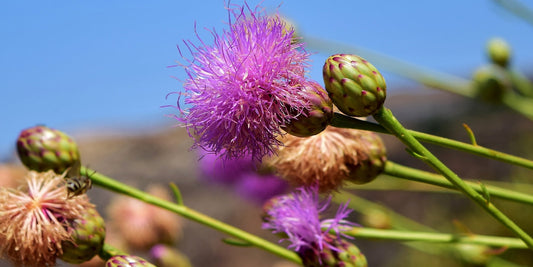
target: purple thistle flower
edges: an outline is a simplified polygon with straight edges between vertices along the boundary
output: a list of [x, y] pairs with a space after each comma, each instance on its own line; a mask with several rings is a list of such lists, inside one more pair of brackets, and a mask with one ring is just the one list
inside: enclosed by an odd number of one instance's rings
[[191, 106], [186, 110], [180, 108], [181, 116], [177, 119], [185, 124], [190, 136], [195, 139], [195, 145], [228, 158], [233, 158], [248, 155], [260, 160], [263, 156], [274, 153], [274, 147], [281, 144], [276, 138], [281, 132], [280, 128], [304, 111], [309, 105], [300, 94], [302, 84], [306, 82], [305, 75], [309, 54], [302, 49], [302, 44], [292, 43], [293, 30], [287, 30], [285, 22], [278, 16], [268, 16], [258, 7], [254, 10], [247, 6], [229, 10], [229, 29], [219, 34], [213, 31], [213, 44], [209, 45], [199, 38], [200, 46], [190, 41], [185, 42], [194, 59], [185, 59], [189, 64], [184, 67], [188, 75], [184, 88], [185, 104]]
[[[333, 250], [338, 250], [328, 242], [330, 236], [329, 231], [334, 230], [339, 237], [340, 233], [355, 224], [344, 220], [351, 212], [347, 207], [347, 203], [344, 205], [340, 205], [335, 217], [332, 219], [320, 220], [320, 213], [328, 208], [332, 199], [330, 197], [321, 203], [319, 199], [318, 186], [308, 188], [302, 187], [298, 188], [296, 192], [276, 198], [271, 204], [267, 211], [267, 219], [262, 228], [273, 230], [273, 233], [284, 233], [289, 237], [286, 239], [292, 243], [288, 248], [293, 248], [298, 252], [308, 249], [313, 249], [318, 248], [319, 252], [323, 250], [325, 246]], [[321, 229], [326, 227], [326, 231]]]

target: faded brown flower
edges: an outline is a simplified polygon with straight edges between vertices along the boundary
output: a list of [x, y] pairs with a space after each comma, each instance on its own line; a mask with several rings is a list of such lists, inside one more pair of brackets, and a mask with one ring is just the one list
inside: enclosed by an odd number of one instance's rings
[[0, 253], [2, 257], [11, 261], [17, 266], [51, 266], [55, 265], [56, 258], [62, 254], [61, 242], [69, 239], [70, 221], [80, 218], [85, 209], [92, 206], [86, 197], [66, 198], [67, 194], [63, 176], [56, 174], [52, 171], [41, 173], [30, 171], [26, 177], [27, 186], [21, 187], [20, 189], [0, 188]]
[[304, 138], [297, 137], [290, 135], [285, 135], [282, 140], [284, 146], [279, 147], [277, 155], [264, 159], [266, 166], [273, 168], [282, 177], [297, 186], [309, 186], [318, 184], [321, 193], [336, 189], [347, 180], [357, 183], [364, 183], [373, 180], [382, 170], [386, 159], [384, 146], [379, 136], [372, 132], [352, 129], [337, 128], [329, 126], [322, 133]]

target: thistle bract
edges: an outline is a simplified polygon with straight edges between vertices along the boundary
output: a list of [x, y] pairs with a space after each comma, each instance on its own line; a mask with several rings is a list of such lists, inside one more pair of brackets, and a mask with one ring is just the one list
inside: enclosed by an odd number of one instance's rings
[[108, 267], [157, 267], [142, 258], [137, 256], [127, 255], [117, 255], [112, 257], [107, 261], [105, 266]]
[[362, 254], [357, 246], [341, 238], [331, 235], [327, 235], [325, 238], [330, 245], [330, 247], [326, 247], [320, 251], [315, 247], [307, 248], [298, 252], [305, 267], [368, 267], [366, 257]]
[[342, 54], [337, 54], [329, 57], [323, 67], [323, 76], [326, 89], [334, 104], [344, 113], [351, 116], [357, 116], [364, 117], [372, 114], [382, 107], [386, 97], [386, 84], [384, 79], [380, 73], [374, 66], [364, 59], [356, 55]]
[[373, 181], [384, 169], [387, 158], [386, 154], [386, 150], [382, 140], [378, 135], [372, 132], [362, 131], [357, 140], [361, 146], [358, 155], [358, 162], [355, 164], [348, 164], [347, 167], [349, 168], [348, 177], [348, 181], [358, 184], [364, 184]]
[[63, 253], [60, 258], [65, 261], [71, 263], [78, 264], [89, 260], [99, 253], [103, 246], [106, 232], [105, 228], [105, 224], [103, 219], [94, 208], [89, 208], [84, 212], [83, 217], [75, 220], [71, 222], [72, 228], [70, 233], [72, 240], [62, 241]]
[[319, 133], [327, 127], [333, 118], [333, 104], [326, 91], [318, 83], [310, 81], [303, 86], [301, 93], [304, 99], [307, 99], [309, 103], [309, 107], [302, 113], [288, 123], [283, 129], [290, 134], [301, 137], [311, 136]]
[[36, 126], [23, 130], [20, 134], [17, 140], [17, 152], [22, 163], [31, 170], [40, 171], [54, 170], [58, 175], [62, 173], [80, 159], [78, 148], [76, 144], [71, 137], [60, 131], [43, 126]]

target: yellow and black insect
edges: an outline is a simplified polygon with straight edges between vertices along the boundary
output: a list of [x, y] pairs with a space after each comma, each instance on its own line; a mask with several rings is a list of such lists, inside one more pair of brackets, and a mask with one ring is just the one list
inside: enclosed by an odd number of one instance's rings
[[81, 174], [81, 162], [78, 160], [73, 164], [67, 172], [67, 174], [65, 178], [66, 182], [67, 192], [67, 198], [69, 199], [82, 194], [86, 193], [92, 186], [92, 181], [88, 174], [84, 175]]

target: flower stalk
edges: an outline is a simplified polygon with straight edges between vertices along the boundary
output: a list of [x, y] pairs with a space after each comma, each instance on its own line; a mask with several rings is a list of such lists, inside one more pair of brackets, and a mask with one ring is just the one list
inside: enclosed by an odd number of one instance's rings
[[487, 245], [499, 247], [504, 247], [518, 249], [525, 249], [529, 247], [521, 240], [517, 238], [502, 237], [470, 234], [453, 234], [399, 230], [386, 230], [370, 228], [354, 227], [352, 229], [343, 233], [349, 236], [364, 238], [386, 240], [391, 240], [407, 242], [416, 241], [421, 242], [444, 243], [451, 243], [456, 244], [460, 243], [469, 244]]
[[[455, 190], [459, 190], [455, 186], [441, 175], [408, 167], [389, 161], [385, 165], [384, 173], [393, 177], [403, 179], [429, 184]], [[463, 181], [469, 186], [479, 193], [483, 193], [485, 189], [491, 197], [499, 198], [521, 203], [531, 205], [533, 205], [533, 196], [529, 194], [517, 192], [517, 191], [490, 185], [482, 185], [479, 183], [468, 181]]]
[[[531, 169], [533, 169], [533, 161], [498, 151], [480, 146], [462, 142], [442, 137], [407, 129], [406, 131], [419, 141], [435, 144], [444, 147], [450, 148], [488, 158]], [[351, 117], [339, 113], [335, 113], [331, 125], [335, 127], [359, 129], [377, 132], [387, 134], [393, 134], [381, 125]]]
[[391, 132], [411, 150], [412, 154], [439, 172], [451, 183], [474, 201], [488, 213], [512, 231], [526, 243], [529, 248], [533, 250], [533, 239], [513, 221], [509, 218], [489, 201], [467, 184], [428, 150], [409, 133], [393, 115], [389, 109], [382, 107], [378, 112], [373, 115], [374, 119], [386, 128], [390, 132]]
[[301, 259], [297, 254], [278, 245], [270, 242], [240, 229], [214, 219], [188, 207], [160, 199], [133, 187], [127, 185], [99, 173], [89, 169], [82, 167], [82, 172], [94, 173], [91, 177], [93, 184], [109, 190], [135, 198], [147, 203], [154, 205], [173, 212], [186, 218], [197, 222], [236, 238], [246, 241], [252, 245], [272, 253], [286, 259], [296, 263], [301, 264]]

